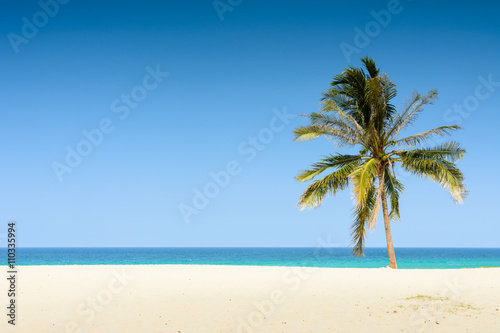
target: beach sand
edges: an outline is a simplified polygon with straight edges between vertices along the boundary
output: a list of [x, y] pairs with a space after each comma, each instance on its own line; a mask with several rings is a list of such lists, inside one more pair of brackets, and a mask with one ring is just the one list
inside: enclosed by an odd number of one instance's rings
[[16, 302], [16, 327], [7, 323], [7, 280], [3, 278], [0, 284], [3, 313], [0, 328], [1, 332], [53, 333], [88, 332], [208, 333], [213, 332], [371, 332], [500, 332], [500, 268], [445, 270], [419, 270], [307, 268], [236, 266], [156, 265], [141, 266], [18, 266], [18, 296]]

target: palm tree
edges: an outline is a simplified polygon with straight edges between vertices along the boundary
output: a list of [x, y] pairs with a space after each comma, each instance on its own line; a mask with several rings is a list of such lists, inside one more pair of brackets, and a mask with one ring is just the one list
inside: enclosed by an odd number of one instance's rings
[[[298, 204], [302, 209], [319, 207], [327, 195], [333, 195], [351, 185], [355, 204], [353, 216], [352, 233], [353, 252], [355, 256], [363, 255], [366, 229], [375, 227], [381, 204], [382, 206], [388, 253], [391, 268], [397, 268], [389, 221], [400, 220], [399, 199], [404, 186], [396, 177], [395, 166], [399, 165], [405, 170], [418, 176], [433, 180], [449, 191], [456, 203], [461, 203], [467, 192], [463, 184], [464, 176], [454, 163], [465, 155], [465, 150], [456, 142], [452, 141], [429, 147], [421, 146], [437, 137], [449, 135], [453, 131], [459, 129], [459, 126], [443, 126], [399, 139], [399, 134], [415, 121], [425, 105], [432, 104], [437, 97], [437, 90], [431, 90], [425, 95], [414, 92], [404, 107], [398, 111], [390, 102], [396, 95], [395, 86], [385, 74], [379, 75], [379, 70], [371, 58], [361, 58], [364, 68], [347, 67], [340, 75], [335, 76], [328, 91], [323, 94], [321, 111], [305, 115], [310, 121], [310, 125], [297, 127], [294, 131], [296, 141], [306, 141], [323, 136], [330, 139], [340, 147], [359, 147], [359, 154], [338, 154], [326, 156], [307, 170], [301, 171], [295, 179], [300, 182], [314, 180], [307, 188], [301, 196]], [[314, 178], [322, 174], [320, 179]]]

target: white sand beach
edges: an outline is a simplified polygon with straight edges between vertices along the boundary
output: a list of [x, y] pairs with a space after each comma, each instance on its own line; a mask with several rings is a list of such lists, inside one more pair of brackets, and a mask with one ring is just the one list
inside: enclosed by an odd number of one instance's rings
[[[0, 324], [0, 332], [52, 333], [87, 332], [209, 333], [215, 332], [404, 332], [500, 332], [500, 268], [437, 270], [347, 269], [231, 266], [150, 265], [146, 266], [19, 266], [18, 280], [17, 317], [15, 327], [8, 324], [5, 314]], [[8, 290], [7, 280], [2, 278], [0, 290]]]

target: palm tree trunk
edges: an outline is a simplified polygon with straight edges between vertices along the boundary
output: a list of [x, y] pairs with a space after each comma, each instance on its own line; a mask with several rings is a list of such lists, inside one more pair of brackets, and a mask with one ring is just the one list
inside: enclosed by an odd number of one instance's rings
[[390, 221], [388, 211], [387, 199], [385, 189], [384, 171], [382, 168], [379, 173], [379, 180], [381, 187], [381, 195], [383, 212], [385, 229], [387, 245], [388, 254], [390, 263], [390, 268], [397, 269], [396, 257], [392, 240], [390, 225]]

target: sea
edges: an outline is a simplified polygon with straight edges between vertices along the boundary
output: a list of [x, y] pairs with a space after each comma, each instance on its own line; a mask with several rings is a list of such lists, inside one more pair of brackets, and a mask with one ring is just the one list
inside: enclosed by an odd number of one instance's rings
[[[358, 268], [377, 268], [389, 266], [389, 262], [386, 248], [366, 248], [364, 257], [354, 257], [351, 248], [340, 247], [324, 248], [295, 248], [291, 247], [283, 248], [274, 247], [270, 248], [216, 248], [212, 247], [206, 248], [110, 248], [16, 248], [16, 266], [51, 265], [158, 265], [162, 264], [191, 265], [227, 265], [315, 267]], [[395, 248], [398, 268], [405, 269], [453, 269], [487, 267], [500, 267], [500, 248]], [[7, 266], [7, 248], [1, 248], [0, 253]]]

